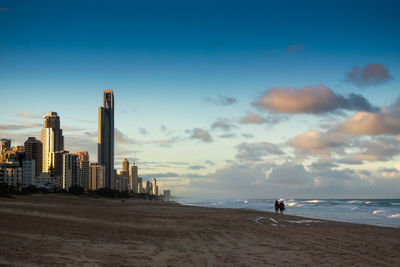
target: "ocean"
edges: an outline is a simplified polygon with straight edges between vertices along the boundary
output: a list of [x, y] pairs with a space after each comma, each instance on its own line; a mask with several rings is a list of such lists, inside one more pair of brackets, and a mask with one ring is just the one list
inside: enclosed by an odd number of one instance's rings
[[[279, 199], [284, 201], [286, 208], [285, 214], [296, 215], [310, 218], [321, 219], [373, 225], [391, 227], [400, 227], [400, 199]], [[219, 208], [239, 208], [274, 212], [274, 199], [246, 199], [224, 200], [198, 200], [181, 198], [177, 198], [173, 201], [186, 205]]]

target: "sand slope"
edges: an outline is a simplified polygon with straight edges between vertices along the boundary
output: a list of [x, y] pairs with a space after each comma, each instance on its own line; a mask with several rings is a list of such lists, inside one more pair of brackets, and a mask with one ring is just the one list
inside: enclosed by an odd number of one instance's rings
[[0, 265], [32, 266], [37, 265], [78, 265], [174, 266], [297, 266], [301, 265], [320, 266], [400, 266], [400, 229], [316, 220], [292, 216], [245, 210], [217, 209], [183, 206], [176, 204], [153, 201], [96, 199], [54, 195], [34, 195], [32, 196], [19, 196], [13, 199], [0, 198]]

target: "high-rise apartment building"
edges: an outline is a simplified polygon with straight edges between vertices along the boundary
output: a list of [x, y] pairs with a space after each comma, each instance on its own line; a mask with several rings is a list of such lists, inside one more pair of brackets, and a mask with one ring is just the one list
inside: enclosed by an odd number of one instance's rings
[[114, 96], [112, 90], [103, 90], [103, 106], [98, 108], [98, 164], [104, 166], [104, 188], [113, 189], [114, 185]]
[[42, 159], [42, 172], [48, 173], [52, 167], [54, 172], [54, 166], [52, 166], [52, 159], [51, 154], [58, 151], [62, 151], [64, 147], [64, 139], [62, 133], [62, 129], [60, 129], [60, 119], [56, 112], [47, 112], [46, 116], [44, 116], [43, 121], [43, 128], [41, 132], [41, 141], [43, 146]]
[[1, 139], [0, 142], [0, 161], [1, 163], [6, 161], [5, 158], [5, 154], [7, 150], [11, 149], [11, 139]]
[[137, 193], [142, 194], [140, 193], [144, 193], [143, 186], [143, 179], [140, 177], [138, 177], [137, 188]]
[[36, 183], [35, 180], [35, 169], [36, 163], [34, 159], [24, 159], [22, 163], [22, 187], [24, 188], [30, 186], [28, 185], [33, 185]]
[[89, 191], [93, 190], [97, 190], [104, 187], [103, 185], [104, 175], [105, 175], [103, 166], [96, 163], [91, 163], [90, 166], [89, 176], [88, 189]]
[[10, 149], [11, 147], [11, 139], [1, 139], [0, 142], [0, 151], [2, 151], [4, 149]]
[[147, 194], [151, 194], [152, 192], [152, 183], [150, 181], [146, 180], [145, 187], [145, 193]]
[[79, 158], [77, 155], [68, 153], [64, 153], [63, 156], [63, 189], [68, 190], [72, 186], [81, 186], [80, 167]]
[[129, 160], [128, 162], [127, 158], [124, 158], [122, 162], [122, 171], [126, 173], [129, 173]]
[[156, 178], [153, 178], [152, 185], [152, 190], [151, 194], [155, 196], [159, 195], [158, 194], [158, 188]]
[[130, 166], [129, 177], [129, 189], [132, 190], [133, 193], [140, 193], [137, 188], [138, 180], [138, 166], [135, 165], [135, 162], [134, 165]]
[[0, 163], [0, 183], [8, 184], [8, 186], [12, 186], [18, 190], [20, 190], [22, 186], [22, 169], [19, 164], [18, 162], [14, 162], [10, 163]]
[[80, 175], [82, 186], [83, 187], [85, 191], [89, 190], [89, 172], [90, 168], [89, 157], [88, 151], [85, 151], [81, 152], [77, 152], [76, 155], [78, 156], [80, 165]]
[[26, 154], [26, 158], [30, 160], [35, 160], [35, 177], [38, 177], [42, 171], [42, 157], [43, 149], [42, 142], [34, 137], [28, 137], [24, 144], [24, 149]]

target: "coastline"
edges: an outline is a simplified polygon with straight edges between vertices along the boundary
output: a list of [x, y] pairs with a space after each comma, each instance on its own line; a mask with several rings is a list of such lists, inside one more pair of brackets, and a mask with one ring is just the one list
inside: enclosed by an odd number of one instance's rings
[[[385, 227], [400, 228], [400, 199], [347, 199], [285, 199], [286, 209], [285, 214], [313, 219], [326, 220], [359, 224], [372, 225]], [[243, 200], [239, 199], [227, 200], [196, 200], [181, 198], [176, 201], [185, 205], [215, 208], [232, 208], [247, 209], [265, 212], [274, 212], [274, 208], [273, 203], [276, 199], [251, 199]]]
[[243, 265], [319, 265], [334, 266], [357, 265], [364, 266], [368, 265], [399, 266], [400, 232], [398, 228], [376, 226], [308, 218], [290, 215], [244, 209], [218, 208], [210, 208], [184, 205], [173, 202], [151, 201], [127, 199], [98, 199], [56, 195], [32, 195], [0, 199], [0, 265], [124, 265], [147, 266], [188, 265], [203, 266], [216, 265], [220, 266]]

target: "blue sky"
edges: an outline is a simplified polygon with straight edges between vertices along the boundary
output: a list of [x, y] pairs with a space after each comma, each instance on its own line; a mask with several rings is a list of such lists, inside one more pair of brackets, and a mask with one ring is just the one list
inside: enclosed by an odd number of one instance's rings
[[[0, 1], [0, 92], [2, 96], [2, 111], [0, 117], [0, 137], [12, 137], [14, 145], [21, 144], [30, 135], [39, 136], [41, 117], [48, 111], [58, 111], [65, 133], [66, 149], [72, 151], [87, 150], [96, 161], [97, 108], [101, 103], [101, 89], [113, 88], [116, 101], [116, 127], [121, 134], [116, 147], [116, 162], [119, 166], [122, 157], [133, 160], [136, 150], [141, 175], [147, 177], [156, 176], [164, 188], [171, 188], [176, 195], [188, 196], [261, 197], [399, 197], [400, 166], [395, 166], [400, 152], [398, 120], [395, 103], [399, 96], [400, 48], [400, 24], [397, 1], [145, 1]], [[381, 111], [365, 114], [366, 106], [355, 105], [364, 100]], [[382, 151], [377, 149], [388, 142], [394, 146]], [[249, 113], [254, 114], [250, 123], [243, 123]], [[323, 113], [314, 108], [323, 101]], [[287, 113], [288, 104], [299, 108]], [[363, 125], [354, 122], [364, 114]], [[301, 106], [310, 99], [316, 100], [306, 107]], [[374, 124], [369, 121], [382, 121], [387, 124]], [[319, 97], [328, 97], [327, 103]], [[256, 124], [254, 115], [261, 120]], [[348, 97], [352, 93], [360, 97]], [[358, 125], [356, 131], [350, 125]]]

